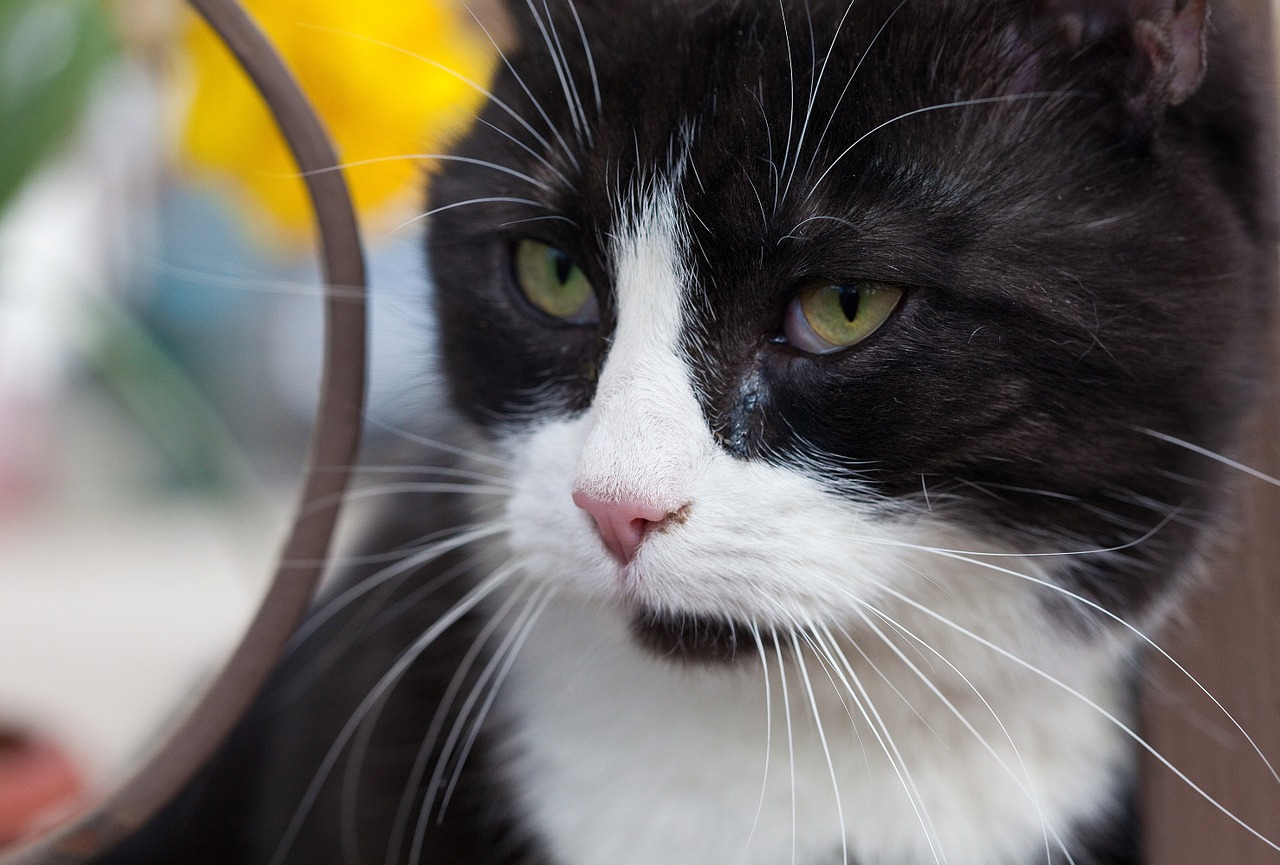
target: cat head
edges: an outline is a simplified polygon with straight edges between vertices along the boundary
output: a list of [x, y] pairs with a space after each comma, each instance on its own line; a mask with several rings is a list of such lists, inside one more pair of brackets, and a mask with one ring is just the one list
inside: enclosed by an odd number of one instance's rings
[[510, 0], [517, 42], [499, 67], [489, 104], [430, 187], [430, 248], [445, 367], [454, 401], [511, 458], [510, 549], [528, 575], [601, 600], [658, 651], [730, 656], [742, 634], [853, 624], [878, 605], [994, 604], [1068, 632], [1103, 621], [1093, 603], [1126, 617], [1148, 611], [1191, 560], [1222, 498], [1213, 465], [1174, 440], [1217, 450], [1231, 447], [1249, 396], [1265, 302], [1256, 236], [1259, 231], [1240, 117], [1194, 96], [1205, 70], [1204, 2], [1044, 0], [833, 2]]

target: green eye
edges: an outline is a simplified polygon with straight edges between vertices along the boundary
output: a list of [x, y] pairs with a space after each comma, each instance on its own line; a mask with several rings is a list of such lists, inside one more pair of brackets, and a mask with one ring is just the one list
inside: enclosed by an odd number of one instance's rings
[[555, 318], [574, 323], [591, 323], [598, 319], [598, 309], [593, 288], [582, 271], [565, 252], [543, 243], [526, 239], [517, 244], [514, 255], [515, 276], [521, 292], [539, 310]]
[[802, 290], [790, 304], [784, 325], [784, 335], [790, 344], [801, 350], [816, 354], [830, 353], [853, 345], [867, 338], [887, 320], [904, 294], [904, 289], [883, 283], [859, 282], [854, 284], [815, 283]]

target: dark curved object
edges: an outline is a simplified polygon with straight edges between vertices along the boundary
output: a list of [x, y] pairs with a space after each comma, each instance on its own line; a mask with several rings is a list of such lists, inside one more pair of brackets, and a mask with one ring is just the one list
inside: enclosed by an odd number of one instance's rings
[[323, 253], [324, 282], [327, 286], [325, 352], [321, 397], [311, 443], [301, 501], [274, 580], [243, 639], [217, 679], [192, 707], [180, 728], [151, 754], [144, 766], [96, 810], [3, 859], [4, 865], [73, 865], [87, 862], [114, 847], [166, 804], [208, 760], [247, 709], [276, 664], [287, 641], [307, 609], [326, 562], [331, 538], [361, 436], [366, 373], [365, 267], [354, 210], [328, 135], [300, 88], [264, 35], [234, 0], [188, 0], [229, 46], [270, 107], [305, 179], [317, 219]]

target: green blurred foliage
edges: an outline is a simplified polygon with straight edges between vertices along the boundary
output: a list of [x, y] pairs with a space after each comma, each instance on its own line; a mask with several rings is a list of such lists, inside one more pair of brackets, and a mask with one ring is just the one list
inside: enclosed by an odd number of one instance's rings
[[107, 11], [99, 0], [0, 0], [0, 209], [18, 189], [25, 177], [70, 129], [85, 103], [93, 78], [114, 49], [114, 40]]

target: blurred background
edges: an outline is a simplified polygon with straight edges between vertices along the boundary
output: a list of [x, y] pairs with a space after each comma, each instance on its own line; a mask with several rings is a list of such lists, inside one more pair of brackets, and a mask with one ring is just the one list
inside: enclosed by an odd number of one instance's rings
[[[48, 817], [45, 805], [87, 802], [121, 773], [234, 645], [268, 579], [294, 503], [319, 378], [321, 311], [310, 214], [298, 176], [257, 96], [215, 37], [177, 0], [0, 0], [0, 847]], [[421, 187], [431, 159], [468, 122], [492, 63], [492, 44], [468, 10], [452, 0], [241, 0], [273, 40], [328, 124], [348, 170], [371, 262], [373, 352], [368, 451], [430, 408], [435, 398], [421, 246]]]

